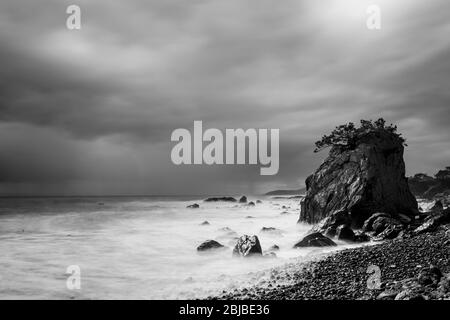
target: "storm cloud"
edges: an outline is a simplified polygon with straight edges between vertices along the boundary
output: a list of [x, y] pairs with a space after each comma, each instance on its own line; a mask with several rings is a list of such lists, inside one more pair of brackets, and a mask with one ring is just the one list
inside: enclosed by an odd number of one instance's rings
[[[450, 149], [450, 87], [450, 4], [444, 0], [428, 2], [416, 0], [387, 1], [335, 0], [318, 1], [310, 0], [239, 0], [77, 1], [82, 13], [82, 30], [68, 30], [65, 25], [69, 1], [46, 0], [42, 1], [4, 0], [0, 5], [0, 195], [57, 194], [156, 194], [257, 193], [276, 188], [298, 188], [304, 184], [304, 179], [319, 165], [326, 153], [313, 154], [314, 141], [337, 125], [350, 121], [382, 117], [397, 125], [408, 141], [405, 157], [408, 175], [419, 172], [435, 173], [439, 168], [449, 165]], [[202, 120], [205, 128], [280, 128], [280, 169], [277, 176], [259, 176], [259, 166], [176, 166], [170, 161], [171, 133], [176, 128], [192, 129], [194, 120]], [[368, 30], [366, 8], [373, 3], [381, 6], [381, 30]]]

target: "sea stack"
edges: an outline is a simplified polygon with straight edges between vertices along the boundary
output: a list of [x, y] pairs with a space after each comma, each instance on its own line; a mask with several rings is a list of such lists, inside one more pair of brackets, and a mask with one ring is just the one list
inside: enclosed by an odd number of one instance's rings
[[[299, 222], [317, 223], [326, 218], [333, 219], [333, 215], [346, 213], [348, 217], [348, 223], [355, 228], [360, 228], [366, 219], [375, 213], [382, 212], [391, 215], [401, 214], [411, 217], [418, 213], [418, 207], [416, 199], [410, 191], [405, 173], [405, 164], [403, 159], [404, 147], [404, 139], [395, 132], [397, 128], [384, 126], [384, 119], [376, 122], [362, 121], [362, 128], [354, 128], [353, 124], [337, 127], [332, 136], [325, 136], [322, 141], [315, 144], [319, 146], [325, 144], [331, 146], [329, 155], [316, 171], [306, 179], [306, 195], [301, 204]], [[334, 144], [336, 137], [344, 133], [347, 144]]]

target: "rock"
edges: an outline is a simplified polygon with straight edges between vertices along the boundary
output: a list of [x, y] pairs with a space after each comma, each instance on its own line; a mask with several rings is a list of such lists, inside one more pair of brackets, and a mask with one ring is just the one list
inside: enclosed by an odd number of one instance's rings
[[366, 219], [363, 225], [362, 229], [364, 232], [368, 232], [373, 231], [373, 224], [376, 219], [380, 217], [390, 218], [390, 215], [386, 213], [376, 213], [372, 215], [367, 219]]
[[203, 251], [220, 248], [223, 248], [224, 246], [218, 242], [214, 240], [207, 240], [202, 243], [202, 244], [197, 247], [197, 251]]
[[246, 216], [247, 219], [251, 219], [255, 217], [252, 216]]
[[197, 203], [193, 203], [195, 204], [189, 205], [185, 208], [190, 208], [193, 209], [201, 207], [197, 204]]
[[414, 230], [414, 234], [418, 234], [430, 232], [434, 231], [441, 225], [447, 224], [450, 223], [450, 208], [447, 208], [447, 209], [438, 214], [434, 214], [430, 216], [426, 219], [424, 223]]
[[363, 232], [359, 232], [361, 233], [356, 233], [354, 238], [354, 242], [366, 242], [370, 241], [370, 236]]
[[355, 237], [355, 235], [353, 231], [350, 227], [345, 225], [342, 225], [338, 227], [336, 231], [336, 235], [338, 240], [349, 241], [354, 241]]
[[332, 246], [336, 246], [336, 244], [332, 240], [318, 232], [317, 232], [310, 234], [305, 237], [300, 241], [294, 245], [294, 248], [303, 247], [317, 247]]
[[397, 291], [390, 290], [386, 290], [378, 295], [376, 299], [379, 300], [394, 300], [398, 293]]
[[383, 217], [379, 217], [373, 222], [372, 229], [373, 230], [375, 235], [377, 235], [388, 229], [388, 227], [393, 230], [398, 230], [396, 229], [400, 228], [399, 233], [401, 229], [401, 223], [398, 221], [392, 218]]
[[349, 212], [345, 211], [338, 211], [333, 213], [328, 217], [322, 220], [317, 226], [313, 228], [313, 231], [323, 232], [328, 236], [334, 237], [336, 234], [336, 230], [340, 225], [349, 226], [350, 226], [351, 222], [351, 218]]
[[439, 268], [433, 265], [431, 265], [427, 268], [425, 268], [421, 270], [417, 278], [418, 283], [422, 285], [422, 286], [426, 286], [430, 285], [437, 286], [441, 279], [443, 275]]
[[432, 212], [442, 212], [444, 209], [442, 202], [439, 200], [435, 201], [435, 202], [433, 206], [430, 210]]
[[243, 196], [239, 199], [239, 203], [247, 203], [247, 197], [245, 196]]
[[278, 234], [282, 234], [282, 231], [276, 228], [272, 227], [263, 227], [261, 230], [261, 232], [266, 233]]
[[257, 205], [258, 204], [261, 204], [263, 202], [260, 200], [256, 200]]
[[375, 130], [367, 133], [359, 140], [357, 145], [351, 148], [332, 147], [329, 156], [316, 171], [315, 173], [306, 179], [306, 195], [301, 204], [301, 210], [299, 222], [316, 223], [338, 211], [349, 211], [352, 221], [352, 227], [358, 228], [362, 226], [363, 222], [375, 212], [384, 212], [392, 214], [400, 212], [408, 216], [412, 216], [418, 212], [417, 202], [410, 190], [405, 175], [405, 166], [403, 158], [404, 147], [398, 136], [385, 130]]
[[205, 221], [200, 224], [202, 225], [209, 225], [211, 224], [207, 221]]
[[269, 250], [270, 251], [278, 251], [280, 249], [278, 245], [274, 245], [270, 247]]
[[403, 229], [403, 228], [401, 225], [397, 224], [389, 224], [382, 232], [377, 235], [376, 240], [387, 240], [396, 238], [400, 233]]
[[235, 198], [231, 197], [211, 197], [204, 200], [206, 202], [220, 202], [218, 201], [225, 202], [236, 202], [237, 200]]
[[255, 206], [255, 203], [252, 201], [248, 203], [248, 206]]
[[262, 251], [258, 237], [256, 235], [250, 236], [246, 235], [242, 235], [238, 240], [233, 250], [233, 256], [249, 257], [250, 256], [260, 256], [262, 255]]
[[397, 217], [400, 222], [404, 224], [410, 224], [412, 222], [412, 218], [407, 216], [408, 215], [398, 214]]

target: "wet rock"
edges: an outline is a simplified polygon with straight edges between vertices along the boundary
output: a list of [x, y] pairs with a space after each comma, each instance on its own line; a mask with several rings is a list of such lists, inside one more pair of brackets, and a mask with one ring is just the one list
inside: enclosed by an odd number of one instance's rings
[[432, 212], [442, 212], [444, 209], [443, 203], [439, 200], [435, 201], [435, 202], [433, 206], [430, 210]]
[[334, 237], [336, 234], [336, 230], [340, 225], [349, 226], [351, 225], [351, 218], [349, 212], [345, 211], [337, 211], [332, 214], [328, 217], [324, 219], [317, 225], [313, 228], [313, 231], [322, 232], [323, 232], [328, 236]]
[[398, 221], [392, 218], [382, 217], [378, 217], [373, 223], [372, 228], [374, 232], [375, 235], [378, 235], [385, 231], [386, 229], [391, 230], [396, 230], [399, 228], [398, 232], [400, 232], [401, 228], [401, 223]]
[[231, 197], [211, 197], [204, 200], [206, 202], [236, 202], [237, 200], [235, 198]]
[[387, 240], [396, 238], [400, 233], [403, 229], [403, 228], [401, 225], [397, 224], [389, 224], [383, 231], [379, 233], [375, 239], [376, 240]]
[[202, 225], [209, 225], [211, 224], [207, 221], [205, 221], [200, 224]]
[[233, 250], [233, 256], [247, 257], [252, 256], [260, 256], [262, 255], [262, 251], [260, 243], [258, 237], [255, 235], [252, 236], [244, 235], [243, 236], [239, 238]]
[[354, 238], [354, 242], [366, 242], [370, 241], [370, 236], [363, 232], [358, 232], [360, 233], [356, 233]]
[[245, 196], [243, 196], [239, 199], [239, 203], [247, 203], [247, 197]]
[[346, 211], [350, 212], [353, 227], [359, 228], [368, 217], [377, 212], [384, 212], [392, 214], [401, 213], [411, 216], [418, 212], [417, 202], [410, 190], [405, 175], [405, 166], [403, 158], [404, 147], [401, 140], [396, 135], [384, 130], [375, 130], [369, 132], [359, 139], [356, 145], [350, 148], [332, 147], [328, 157], [316, 171], [315, 173], [306, 179], [306, 197], [301, 203], [301, 210], [299, 222], [316, 223], [338, 211]]
[[417, 280], [421, 285], [425, 286], [432, 285], [437, 286], [437, 285], [440, 281], [443, 275], [439, 268], [433, 265], [431, 265], [427, 268], [425, 268], [421, 270], [417, 278]]
[[381, 213], [376, 213], [372, 215], [367, 219], [365, 221], [363, 225], [362, 229], [364, 232], [368, 232], [373, 231], [373, 224], [375, 220], [381, 217], [388, 218], [392, 217], [389, 214], [380, 212]]
[[223, 248], [224, 246], [218, 242], [214, 240], [207, 240], [197, 247], [197, 251], [205, 251], [213, 249]]
[[325, 236], [318, 232], [317, 232], [310, 234], [305, 237], [300, 241], [294, 245], [294, 248], [303, 247], [317, 247], [332, 246], [336, 246], [336, 243], [334, 242], [329, 238]]
[[261, 204], [263, 202], [260, 200], [256, 200], [257, 205], [258, 204]]
[[336, 236], [338, 240], [349, 241], [353, 242], [355, 238], [355, 235], [353, 231], [350, 227], [345, 225], [342, 225], [338, 227], [336, 231]]
[[195, 203], [190, 205], [189, 205], [185, 208], [188, 208], [195, 209], [200, 207], [199, 204]]
[[255, 206], [255, 203], [252, 201], [248, 203], [248, 206]]

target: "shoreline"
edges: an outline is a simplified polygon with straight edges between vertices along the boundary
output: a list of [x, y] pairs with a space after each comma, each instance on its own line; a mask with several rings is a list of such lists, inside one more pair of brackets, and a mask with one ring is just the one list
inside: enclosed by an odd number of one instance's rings
[[[292, 284], [278, 285], [279, 279], [274, 279], [266, 286], [262, 287], [254, 286], [223, 293], [209, 299], [230, 300], [240, 300], [244, 299], [261, 300], [358, 300], [393, 299], [401, 292], [414, 285], [419, 274], [432, 265], [436, 267], [443, 273], [442, 284], [431, 285], [420, 288], [416, 285], [413, 290], [408, 289], [411, 296], [427, 299], [450, 299], [450, 227], [446, 225], [441, 227], [435, 232], [423, 234], [408, 238], [389, 240], [378, 244], [342, 250], [326, 256], [319, 260], [306, 263], [299, 263], [296, 271], [289, 270], [293, 279]], [[379, 289], [369, 289], [368, 282], [373, 274], [367, 271], [369, 266], [377, 266], [381, 272], [380, 277], [381, 285]], [[447, 286], [442, 290], [441, 285]]]

